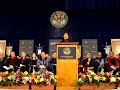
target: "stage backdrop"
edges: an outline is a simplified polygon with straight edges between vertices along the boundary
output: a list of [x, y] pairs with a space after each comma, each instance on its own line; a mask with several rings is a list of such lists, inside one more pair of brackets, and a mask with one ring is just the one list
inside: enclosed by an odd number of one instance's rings
[[49, 55], [52, 55], [52, 52], [56, 51], [56, 43], [60, 42], [61, 41], [63, 40], [59, 39], [49, 39]]
[[29, 55], [31, 55], [33, 53], [34, 49], [33, 50], [34, 46], [34, 40], [20, 40], [19, 43], [19, 55], [20, 55], [22, 51], [23, 53], [23, 51], [27, 53]]
[[93, 58], [95, 58], [97, 56], [98, 48], [97, 39], [82, 39], [82, 50], [83, 58], [87, 52], [90, 52]]
[[6, 44], [6, 40], [0, 40], [0, 53], [4, 53], [4, 57], [5, 56], [5, 52]]
[[120, 53], [120, 39], [111, 39], [112, 51], [113, 51], [115, 55]]

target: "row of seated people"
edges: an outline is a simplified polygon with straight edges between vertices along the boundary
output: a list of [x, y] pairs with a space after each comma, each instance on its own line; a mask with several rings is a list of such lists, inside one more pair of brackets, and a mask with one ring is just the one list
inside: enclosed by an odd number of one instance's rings
[[24, 52], [21, 53], [21, 56], [17, 56], [16, 57], [15, 52], [12, 52], [10, 56], [8, 57], [4, 57], [4, 54], [2, 53], [0, 53], [0, 72], [3, 72], [7, 70], [11, 72], [12, 71], [14, 70], [16, 72], [19, 68], [22, 72], [26, 71], [30, 72], [30, 73], [34, 71], [32, 71], [34, 66], [35, 71], [38, 71], [43, 68], [43, 69], [47, 69], [49, 71], [53, 71], [51, 72], [56, 73], [56, 70], [52, 68], [56, 68], [52, 65], [55, 64], [56, 64], [56, 52], [53, 52], [52, 56], [51, 57], [47, 54], [44, 53], [46, 52], [42, 52], [40, 56], [38, 56], [34, 53], [30, 56], [26, 56], [28, 55]]
[[120, 54], [116, 56], [115, 56], [113, 52], [109, 53], [111, 54], [105, 58], [102, 57], [102, 53], [100, 52], [99, 51], [96, 58], [91, 58], [91, 54], [90, 53], [86, 53], [86, 56], [83, 58], [80, 57], [80, 55], [78, 61], [79, 59], [79, 72], [87, 72], [87, 69], [91, 69], [96, 73], [100, 72], [103, 67], [105, 73], [106, 72], [112, 72], [110, 73], [115, 74], [119, 71], [120, 73]]
[[[16, 57], [15, 52], [12, 52], [10, 56], [6, 58], [5, 58], [3, 53], [0, 53], [0, 72], [6, 71], [8, 69], [4, 66], [9, 67], [9, 71], [12, 71], [14, 67], [14, 71], [16, 71], [20, 68], [23, 73], [25, 71], [32, 72], [32, 68], [34, 67], [36, 71], [38, 71], [42, 68], [46, 68], [48, 71], [52, 71], [55, 75], [56, 73], [56, 52], [53, 52], [51, 57], [47, 54], [44, 53], [46, 52], [41, 52], [41, 55], [39, 56], [37, 56], [34, 52], [29, 58], [24, 51], [23, 53], [22, 51], [21, 56], [17, 56]], [[83, 72], [87, 72], [87, 68], [93, 69], [95, 73], [97, 73], [101, 71], [101, 67], [102, 69], [103, 67], [105, 72], [109, 72], [114, 70], [113, 74], [114, 74], [118, 71], [120, 71], [120, 55], [119, 55], [115, 57], [114, 53], [112, 51], [111, 53], [108, 57], [104, 58], [102, 57], [102, 53], [100, 52], [99, 51], [97, 57], [93, 59], [92, 57], [91, 59], [91, 55], [90, 53], [86, 53], [86, 56], [83, 58], [80, 57], [78, 58], [79, 62], [79, 66], [80, 70], [79, 71]], [[39, 66], [44, 65], [41, 67]]]

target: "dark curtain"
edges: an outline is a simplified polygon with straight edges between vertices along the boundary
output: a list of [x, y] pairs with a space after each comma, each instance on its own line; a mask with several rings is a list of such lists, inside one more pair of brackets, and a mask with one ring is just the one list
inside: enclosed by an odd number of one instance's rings
[[[111, 39], [114, 38], [120, 38], [120, 9], [116, 9], [120, 7], [119, 2], [120, 4], [120, 1], [118, 0], [70, 0], [66, 0], [48, 1], [44, 0], [46, 1], [20, 3], [16, 1], [17, 3], [11, 3], [4, 4], [7, 2], [1, 3], [0, 2], [0, 7], [4, 8], [4, 9], [0, 11], [0, 37], [1, 41], [3, 39], [7, 40], [7, 45], [9, 43], [14, 46], [13, 49], [18, 55], [19, 47], [19, 40], [28, 39], [26, 40], [33, 39], [35, 40], [35, 46], [38, 46], [39, 42], [43, 46], [45, 51], [48, 52], [49, 39], [54, 38], [62, 38], [63, 33], [66, 32], [70, 33], [70, 36], [73, 42], [74, 41], [79, 42], [81, 45], [82, 39], [98, 39], [98, 47], [99, 51], [102, 51], [106, 43], [111, 44]], [[63, 28], [59, 29], [54, 28], [51, 24], [50, 21], [50, 17], [53, 12], [58, 10], [62, 10], [66, 12], [69, 18], [68, 20], [68, 24]], [[8, 5], [8, 9], [7, 6], [5, 6]]]

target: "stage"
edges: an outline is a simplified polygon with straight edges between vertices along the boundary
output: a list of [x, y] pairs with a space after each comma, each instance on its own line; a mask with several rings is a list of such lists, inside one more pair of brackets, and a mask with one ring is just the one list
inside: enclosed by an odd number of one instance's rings
[[[57, 90], [54, 86], [53, 84], [44, 86], [43, 85], [41, 86], [35, 85], [31, 85], [31, 86], [30, 88], [29, 84], [24, 84], [26, 85], [22, 84], [21, 85], [17, 86], [19, 85], [13, 86], [15, 85], [11, 86], [0, 86], [0, 90], [4, 90], [2, 89], [9, 90]], [[97, 85], [96, 84], [84, 85], [78, 86], [78, 90], [116, 90], [116, 89], [113, 88], [115, 88], [115, 84], [111, 84], [105, 83], [107, 84]], [[119, 84], [119, 89], [117, 89], [118, 90], [120, 90], [120, 82]], [[77, 90], [75, 89], [70, 89], [69, 87], [69, 90]]]

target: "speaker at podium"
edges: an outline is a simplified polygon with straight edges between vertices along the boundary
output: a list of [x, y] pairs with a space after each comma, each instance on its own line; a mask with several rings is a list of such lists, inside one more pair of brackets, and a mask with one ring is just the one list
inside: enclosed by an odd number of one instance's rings
[[56, 68], [57, 72], [56, 70], [57, 74], [56, 72], [57, 78], [57, 87], [56, 85], [57, 90], [78, 90], [77, 82], [78, 76], [78, 53], [77, 55], [78, 51], [78, 42], [59, 42], [61, 43], [57, 43], [57, 70]]

